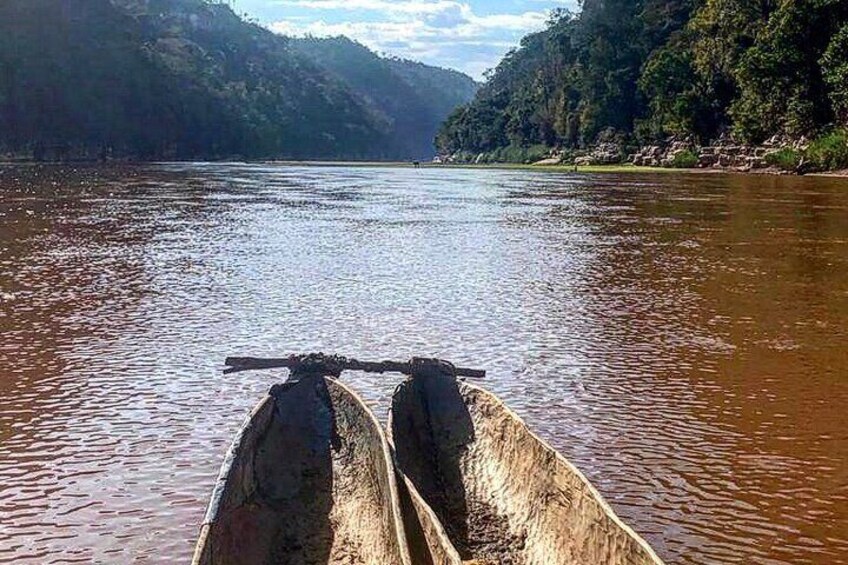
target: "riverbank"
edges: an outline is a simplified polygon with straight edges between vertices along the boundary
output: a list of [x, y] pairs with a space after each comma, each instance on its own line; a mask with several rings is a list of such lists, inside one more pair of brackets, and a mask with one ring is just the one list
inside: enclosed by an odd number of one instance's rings
[[[645, 173], [658, 172], [666, 173], [673, 172], [680, 172], [680, 169], [669, 169], [658, 167], [640, 167], [629, 165], [580, 166], [566, 165], [546, 165], [511, 163], [487, 163], [483, 164], [463, 163], [453, 163], [449, 164], [428, 162], [421, 162], [417, 165], [411, 162], [349, 161], [296, 161], [284, 160], [282, 161], [266, 161], [262, 162], [271, 165], [294, 166], [342, 167], [416, 168], [427, 169], [479, 169], [490, 170], [494, 169], [513, 170], [525, 170], [555, 172], [572, 172], [585, 173], [604, 172], [608, 173], [623, 172], [641, 172]], [[711, 172], [694, 169], [689, 172]]]
[[[741, 170], [730, 168], [680, 168], [645, 166], [629, 164], [587, 165], [499, 163], [454, 163], [450, 164], [426, 162], [421, 162], [417, 166], [411, 162], [401, 161], [297, 161], [293, 160], [267, 161], [206, 161], [210, 163], [253, 163], [274, 166], [335, 167], [446, 169], [468, 170], [466, 169], [523, 171], [567, 174], [630, 174], [685, 175], [718, 175], [722, 174], [746, 176], [804, 176], [834, 178], [848, 178], [848, 169], [800, 174], [792, 173], [773, 167], [763, 169]], [[105, 164], [96, 161], [52, 162], [41, 162], [29, 160], [0, 160], [0, 166], [13, 166], [62, 165], [77, 166]], [[126, 165], [151, 163], [172, 164], [200, 163], [204, 161], [150, 161], [111, 161], [106, 164]]]
[[764, 176], [812, 177], [835, 178], [848, 178], [848, 169], [823, 172], [814, 172], [802, 174], [792, 173], [773, 167], [763, 169], [741, 170], [730, 168], [677, 168], [640, 166], [628, 164], [608, 165], [582, 165], [578, 166], [568, 165], [505, 164], [464, 164], [442, 165], [428, 165], [428, 167], [448, 168], [522, 170], [538, 172], [543, 172], [597, 174], [651, 174], [672, 175], [676, 174], [689, 175], [717, 175]]
[[506, 162], [524, 163], [546, 167], [563, 167], [567, 170], [580, 171], [580, 167], [605, 167], [631, 167], [616, 172], [655, 170], [696, 170], [741, 173], [795, 175], [825, 173], [831, 176], [844, 176], [844, 170], [848, 168], [848, 127], [829, 128], [813, 138], [777, 135], [756, 144], [739, 141], [726, 134], [704, 145], [693, 136], [673, 136], [650, 145], [635, 146], [624, 137], [609, 135], [586, 148], [574, 149], [541, 146], [523, 147], [510, 146], [476, 154], [464, 151], [441, 155], [443, 163], [488, 165]]
[[640, 166], [627, 164], [609, 165], [547, 165], [527, 164], [492, 163], [488, 164], [471, 164], [431, 165], [434, 167], [472, 169], [489, 169], [524, 170], [538, 172], [575, 173], [596, 174], [612, 174], [623, 173], [630, 174], [634, 173], [647, 174], [713, 174], [734, 172], [716, 169], [676, 168]]
[[[296, 166], [335, 167], [413, 168], [429, 169], [484, 170], [507, 170], [558, 173], [567, 174], [652, 174], [671, 175], [676, 174], [699, 175], [733, 174], [742, 175], [788, 175], [789, 173], [776, 169], [761, 169], [750, 171], [716, 168], [678, 168], [643, 166], [628, 164], [590, 165], [544, 164], [500, 163], [449, 163], [451, 164], [424, 162], [417, 166], [409, 162], [376, 162], [314, 161], [265, 161], [270, 165]], [[837, 173], [833, 173], [828, 176], [848, 176], [848, 170]]]
[[671, 175], [675, 174], [692, 175], [720, 175], [759, 176], [821, 177], [828, 178], [848, 178], [848, 169], [822, 172], [814, 172], [802, 174], [792, 173], [773, 167], [763, 169], [741, 170], [730, 168], [678, 168], [639, 166], [630, 164], [608, 165], [546, 165], [524, 164], [458, 164], [454, 165], [428, 165], [432, 167], [472, 169], [489, 169], [522, 170], [541, 172], [598, 174], [654, 174]]
[[815, 173], [810, 173], [804, 176], [822, 177], [829, 178], [848, 178], [848, 169], [841, 169], [841, 170], [825, 172]]

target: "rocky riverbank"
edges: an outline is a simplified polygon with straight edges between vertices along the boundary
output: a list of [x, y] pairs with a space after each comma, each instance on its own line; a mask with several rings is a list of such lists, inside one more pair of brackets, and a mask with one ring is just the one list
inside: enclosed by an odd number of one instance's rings
[[689, 168], [727, 170], [743, 172], [766, 172], [781, 173], [802, 172], [804, 163], [799, 156], [797, 171], [779, 166], [779, 161], [769, 157], [785, 151], [789, 151], [800, 156], [805, 152], [810, 142], [806, 139], [792, 140], [776, 136], [759, 145], [744, 144], [736, 142], [729, 136], [723, 136], [709, 145], [699, 145], [694, 138], [695, 137], [672, 137], [661, 143], [643, 146], [630, 153], [626, 146], [612, 142], [599, 143], [584, 154], [573, 158], [573, 164], [580, 166], [591, 166], [621, 164], [625, 163], [640, 167]]
[[[444, 163], [489, 164], [495, 163], [530, 164], [541, 166], [565, 166], [588, 167], [627, 165], [640, 167], [680, 169], [704, 169], [708, 170], [784, 174], [811, 172], [817, 168], [811, 168], [805, 155], [811, 142], [805, 138], [793, 139], [776, 136], [758, 145], [740, 143], [725, 135], [707, 145], [700, 145], [693, 136], [671, 137], [660, 143], [636, 147], [608, 138], [585, 150], [566, 150], [545, 148], [540, 152], [538, 147], [522, 152], [516, 149], [475, 155], [460, 154], [442, 157], [437, 160]], [[513, 153], [520, 159], [503, 158], [511, 157]]]
[[[661, 145], [645, 146], [627, 157], [627, 161], [637, 166], [699, 168], [729, 169], [742, 172], [763, 171], [770, 169], [774, 172], [787, 173], [793, 171], [778, 167], [778, 160], [769, 157], [785, 151], [801, 154], [808, 149], [809, 141], [805, 138], [794, 140], [776, 136], [759, 145], [751, 145], [738, 143], [728, 136], [723, 136], [710, 145], [699, 146], [692, 137], [678, 138], [671, 138]], [[797, 172], [802, 172], [804, 160], [799, 160]]]

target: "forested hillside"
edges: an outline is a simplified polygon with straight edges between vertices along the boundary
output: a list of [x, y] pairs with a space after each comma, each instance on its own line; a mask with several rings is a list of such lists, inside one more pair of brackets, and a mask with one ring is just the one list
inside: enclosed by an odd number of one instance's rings
[[452, 111], [473, 98], [478, 86], [472, 79], [458, 72], [432, 67], [406, 60], [381, 58], [367, 48], [344, 37], [322, 39], [312, 38], [291, 40], [293, 47], [340, 79], [365, 102], [373, 112], [388, 121], [393, 135], [392, 146], [402, 155], [422, 157], [434, 154], [433, 140], [441, 124]]
[[[358, 72], [367, 73], [370, 65], [391, 64], [355, 44], [345, 46], [356, 51], [357, 65], [338, 75], [318, 57], [307, 56], [289, 40], [239, 18], [225, 5], [198, 0], [3, 0], [0, 4], [0, 154], [41, 158], [206, 158], [389, 159], [422, 158], [432, 154], [432, 132], [455, 106], [470, 99], [474, 90], [463, 91], [450, 108], [410, 105], [408, 114], [389, 112], [393, 108], [403, 108], [411, 87], [401, 77], [385, 89], [379, 102], [354, 84]], [[473, 85], [471, 79], [429, 67], [430, 73]], [[406, 122], [431, 125], [420, 130], [403, 127]]]
[[841, 0], [583, 0], [581, 13], [556, 12], [546, 30], [529, 36], [499, 64], [472, 103], [456, 111], [441, 129], [436, 143], [442, 153], [487, 152], [506, 147], [583, 147], [614, 135], [636, 143], [649, 143], [669, 136], [694, 134], [703, 143], [727, 131], [743, 142], [756, 143], [776, 134], [796, 137], [815, 134], [848, 123], [848, 2]]

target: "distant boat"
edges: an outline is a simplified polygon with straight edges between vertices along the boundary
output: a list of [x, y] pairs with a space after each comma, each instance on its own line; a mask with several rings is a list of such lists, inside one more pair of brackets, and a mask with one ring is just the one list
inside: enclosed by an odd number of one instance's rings
[[228, 453], [210, 503], [194, 555], [193, 565], [338, 564], [413, 564], [406, 541], [396, 479], [386, 438], [377, 420], [356, 394], [335, 379], [314, 376], [274, 387], [250, 415]]
[[396, 464], [408, 483], [408, 489], [422, 500], [414, 508], [425, 522], [432, 511], [443, 526], [443, 535], [431, 531], [428, 541], [436, 554], [451, 554], [444, 546], [454, 546], [460, 561], [446, 560], [441, 563], [474, 563], [480, 565], [657, 565], [663, 562], [642, 538], [622, 522], [580, 471], [530, 431], [524, 423], [495, 396], [478, 387], [452, 378], [430, 376], [411, 378], [398, 387], [393, 397], [389, 423], [390, 441], [394, 444]]

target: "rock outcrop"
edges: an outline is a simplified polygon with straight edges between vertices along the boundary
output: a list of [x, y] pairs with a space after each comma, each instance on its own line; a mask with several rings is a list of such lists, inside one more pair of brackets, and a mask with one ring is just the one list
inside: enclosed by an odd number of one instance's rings
[[[529, 162], [539, 166], [551, 166], [563, 164], [582, 166], [615, 165], [625, 163], [646, 167], [689, 168], [728, 170], [743, 172], [761, 171], [779, 173], [788, 173], [769, 163], [768, 155], [788, 148], [802, 153], [810, 143], [806, 138], [794, 139], [782, 136], [775, 136], [758, 145], [742, 144], [725, 134], [708, 145], [700, 146], [694, 136], [673, 136], [662, 142], [640, 147], [635, 153], [626, 154], [624, 141], [613, 136], [607, 136], [589, 149], [574, 152], [560, 148], [552, 148], [549, 153]], [[439, 156], [438, 162], [449, 164], [454, 163], [470, 163], [483, 164], [489, 162], [490, 153], [471, 154], [462, 152], [451, 155]]]
[[698, 149], [692, 136], [688, 136], [681, 138], [675, 137], [669, 138], [663, 145], [656, 145], [644, 146], [636, 153], [630, 156], [628, 160], [633, 164], [638, 166], [661, 167], [673, 167], [677, 161], [678, 157], [685, 153], [697, 154]]
[[806, 139], [794, 140], [779, 136], [775, 136], [760, 145], [751, 145], [738, 143], [725, 134], [708, 146], [698, 146], [691, 136], [683, 138], [671, 137], [663, 143], [643, 147], [627, 159], [633, 164], [639, 166], [666, 167], [680, 166], [679, 155], [688, 152], [698, 157], [693, 163], [693, 167], [751, 171], [769, 168], [768, 155], [784, 148], [803, 149], [808, 143]]
[[602, 142], [593, 147], [589, 153], [585, 155], [579, 156], [574, 159], [574, 164], [580, 166], [604, 165], [619, 164], [623, 161], [623, 153], [621, 145], [615, 142]]
[[730, 168], [744, 170], [763, 169], [769, 167], [766, 158], [767, 154], [777, 148], [739, 144], [735, 142], [728, 136], [722, 136], [711, 145], [701, 148], [698, 155], [698, 168]]

